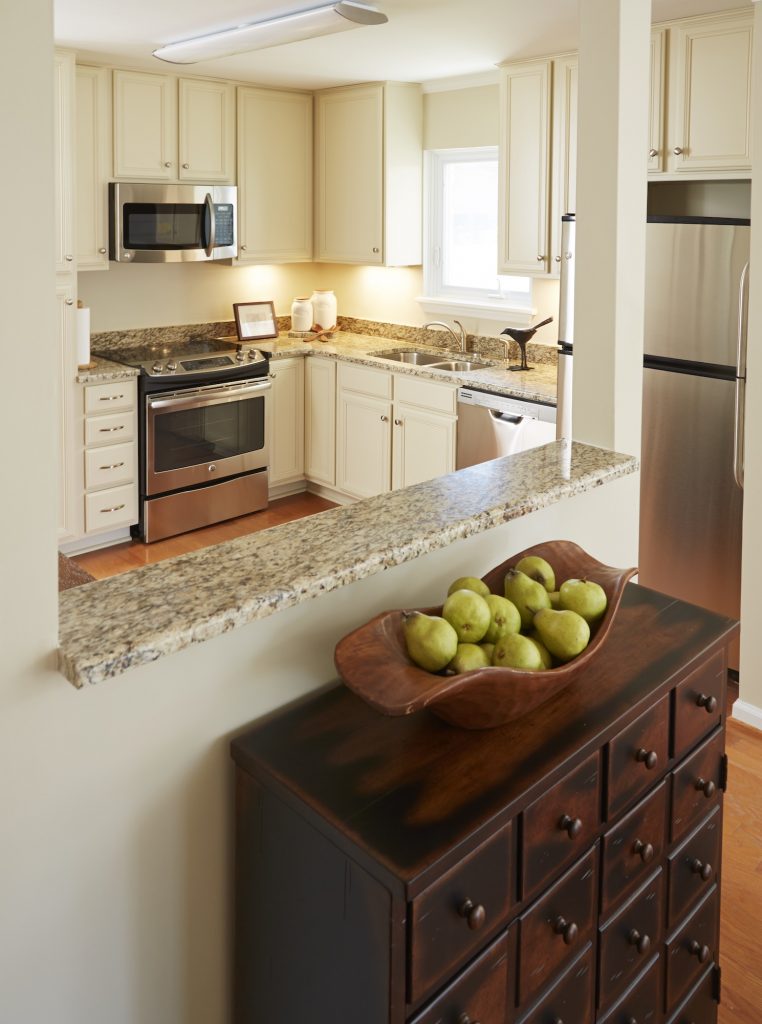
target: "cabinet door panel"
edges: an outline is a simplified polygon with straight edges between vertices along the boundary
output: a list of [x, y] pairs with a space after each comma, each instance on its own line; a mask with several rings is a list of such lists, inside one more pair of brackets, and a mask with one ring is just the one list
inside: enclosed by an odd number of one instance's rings
[[666, 944], [666, 966], [667, 978], [666, 991], [667, 1009], [673, 1006], [683, 997], [709, 962], [717, 962], [718, 923], [719, 909], [719, 891], [716, 885], [675, 935]]
[[305, 474], [308, 479], [333, 487], [336, 481], [336, 364], [334, 360], [311, 357], [306, 359], [305, 372]]
[[714, 809], [709, 818], [676, 849], [669, 855], [669, 890], [668, 921], [669, 927], [674, 927], [689, 909], [710, 887], [717, 880], [721, 853], [721, 833], [722, 821], [719, 807]]
[[108, 270], [108, 224], [107, 183], [110, 176], [111, 130], [110, 97], [110, 76], [107, 68], [77, 66], [76, 71], [76, 207], [77, 241], [76, 250], [77, 270]]
[[609, 742], [608, 775], [608, 814], [611, 819], [638, 796], [652, 786], [654, 779], [662, 773], [668, 761], [670, 715], [669, 710], [670, 695], [666, 695]]
[[648, 172], [662, 172], [666, 167], [664, 135], [664, 124], [666, 65], [666, 43], [667, 29], [652, 29], [651, 38], [649, 117], [649, 143]]
[[57, 391], [58, 415], [57, 459], [59, 476], [58, 497], [58, 541], [65, 541], [81, 535], [83, 527], [83, 511], [82, 500], [84, 487], [82, 461], [82, 386], [75, 383], [77, 370], [74, 322], [74, 283], [60, 284], [56, 289], [58, 342]]
[[456, 421], [455, 417], [426, 412], [404, 403], [399, 403], [395, 406], [394, 424], [393, 488], [402, 488], [453, 472], [455, 468], [455, 437]]
[[270, 368], [273, 385], [271, 396], [271, 446], [269, 483], [271, 487], [290, 480], [301, 479], [304, 473], [304, 359], [273, 360]]
[[55, 209], [55, 258], [56, 272], [72, 273], [76, 270], [75, 257], [74, 212], [74, 126], [73, 121], [74, 79], [74, 54], [56, 52], [54, 62], [54, 111]]
[[179, 164], [178, 175], [181, 180], [194, 180], [204, 182], [230, 182], [234, 180], [235, 160], [235, 87], [230, 83], [198, 80], [179, 79]]
[[389, 491], [391, 483], [391, 403], [386, 400], [340, 390], [337, 412], [337, 486], [339, 490], [358, 498], [368, 497]]
[[681, 757], [697, 742], [716, 727], [724, 710], [726, 695], [726, 652], [720, 652], [711, 659], [703, 664], [677, 686], [675, 691], [674, 750], [675, 757]]
[[661, 939], [661, 924], [663, 917], [663, 873], [660, 867], [653, 878], [640, 889], [620, 911], [599, 930], [599, 1004], [602, 1008], [610, 1003], [645, 964], [658, 946]]
[[114, 177], [156, 180], [174, 180], [177, 176], [177, 81], [171, 76], [115, 70], [113, 74], [114, 108]]
[[667, 837], [666, 823], [669, 781], [665, 780], [603, 837], [603, 872], [601, 906], [602, 914], [606, 915], [640, 882], [644, 880], [651, 869], [661, 861]]
[[552, 260], [549, 269], [554, 276], [560, 275], [561, 251], [561, 219], [564, 214], [576, 212], [577, 123], [578, 91], [578, 60], [576, 56], [553, 61], [553, 161], [551, 191], [550, 251]]
[[721, 732], [706, 741], [672, 773], [672, 796], [671, 839], [675, 840], [684, 834], [719, 802], [722, 765], [724, 746], [724, 736]]

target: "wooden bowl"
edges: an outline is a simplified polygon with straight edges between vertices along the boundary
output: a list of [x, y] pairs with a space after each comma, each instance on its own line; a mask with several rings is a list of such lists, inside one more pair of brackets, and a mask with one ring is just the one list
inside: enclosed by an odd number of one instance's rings
[[[335, 664], [345, 684], [375, 709], [389, 716], [407, 715], [426, 707], [451, 724], [470, 729], [485, 729], [505, 724], [535, 709], [583, 674], [589, 661], [597, 656], [606, 640], [626, 585], [637, 569], [617, 569], [602, 564], [570, 541], [552, 541], [530, 547], [495, 567], [482, 578], [492, 592], [502, 595], [504, 574], [525, 555], [538, 555], [546, 559], [554, 569], [558, 585], [567, 579], [586, 577], [600, 584], [606, 592], [608, 604], [604, 617], [592, 628], [589, 645], [577, 658], [556, 668], [535, 672], [495, 667], [488, 667], [454, 675], [429, 673], [415, 665], [408, 657], [402, 631], [402, 610], [383, 612], [342, 639], [335, 648]], [[420, 609], [428, 614], [442, 614], [439, 607]]]

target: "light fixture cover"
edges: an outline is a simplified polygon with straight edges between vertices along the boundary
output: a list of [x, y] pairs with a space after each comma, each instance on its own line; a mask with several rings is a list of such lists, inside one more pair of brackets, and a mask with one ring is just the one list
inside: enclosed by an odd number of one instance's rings
[[251, 23], [167, 45], [152, 52], [155, 57], [171, 63], [188, 64], [302, 40], [369, 25], [383, 24], [388, 21], [387, 16], [369, 5], [348, 0], [344, 0], [269, 20]]

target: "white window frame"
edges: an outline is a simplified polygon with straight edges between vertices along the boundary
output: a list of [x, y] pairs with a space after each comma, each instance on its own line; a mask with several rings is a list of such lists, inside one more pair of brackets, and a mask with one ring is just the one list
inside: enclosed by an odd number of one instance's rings
[[[529, 293], [499, 293], [493, 289], [454, 288], [443, 284], [441, 253], [443, 230], [443, 187], [445, 166], [457, 162], [498, 161], [498, 146], [426, 150], [424, 154], [424, 246], [423, 279], [424, 295], [417, 299], [427, 314], [459, 315], [511, 326], [523, 327], [530, 326], [537, 312], [533, 302], [531, 278]], [[496, 265], [495, 276], [497, 282], [498, 274]]]

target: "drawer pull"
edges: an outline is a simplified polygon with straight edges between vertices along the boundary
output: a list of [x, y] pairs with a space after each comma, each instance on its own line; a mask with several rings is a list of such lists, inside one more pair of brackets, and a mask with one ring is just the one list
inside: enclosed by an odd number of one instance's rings
[[98, 468], [103, 471], [112, 470], [123, 467], [126, 462], [122, 461], [114, 464], [103, 465]]
[[708, 881], [713, 873], [713, 869], [710, 863], [704, 862], [695, 857], [690, 864], [691, 871], [694, 873], [699, 874], [703, 881]]
[[714, 781], [710, 780], [705, 781], [703, 778], [699, 777], [695, 783], [695, 789], [698, 791], [703, 791], [706, 798], [710, 798], [714, 795], [716, 788]]
[[711, 955], [711, 950], [706, 944], [702, 945], [696, 940], [692, 940], [689, 944], [688, 948], [691, 955], [695, 955], [701, 964], [707, 963]]
[[570, 839], [574, 839], [578, 837], [582, 829], [583, 824], [580, 818], [572, 818], [568, 815], [564, 813], [559, 822], [559, 829], [566, 831]]
[[639, 855], [643, 863], [648, 863], [653, 859], [654, 853], [654, 848], [652, 844], [648, 843], [643, 843], [640, 839], [636, 839], [633, 845], [633, 850], [634, 854]]
[[466, 899], [459, 908], [458, 912], [460, 916], [466, 920], [470, 930], [478, 930], [484, 925], [486, 918], [486, 912], [484, 907], [480, 904], [474, 904], [472, 900]]
[[125, 508], [125, 502], [116, 506], [99, 510], [103, 514], [115, 512], [121, 510]]
[[553, 927], [556, 934], [563, 936], [564, 943], [568, 945], [572, 945], [578, 937], [578, 927], [576, 923], [572, 922], [568, 922], [560, 915], [556, 920]]
[[651, 944], [650, 937], [646, 934], [642, 934], [636, 929], [632, 929], [628, 936], [628, 942], [636, 947], [638, 953], [642, 955], [649, 951]]
[[124, 399], [125, 396], [122, 394], [118, 394], [120, 395], [102, 396], [99, 399], [99, 401], [111, 401], [115, 400]]
[[658, 754], [655, 750], [647, 751], [643, 748], [639, 748], [636, 753], [636, 761], [643, 763], [647, 770], [652, 770], [657, 766], [658, 760]]
[[99, 428], [99, 432], [116, 432], [120, 431], [124, 429], [124, 425], [114, 426], [116, 427], [106, 428]]
[[696, 700], [696, 707], [703, 707], [710, 715], [716, 711], [718, 704], [716, 697], [712, 695], [708, 695], [701, 693]]
[[463, 1013], [458, 1017], [457, 1024], [480, 1024], [480, 1021], [472, 1020], [467, 1013]]

